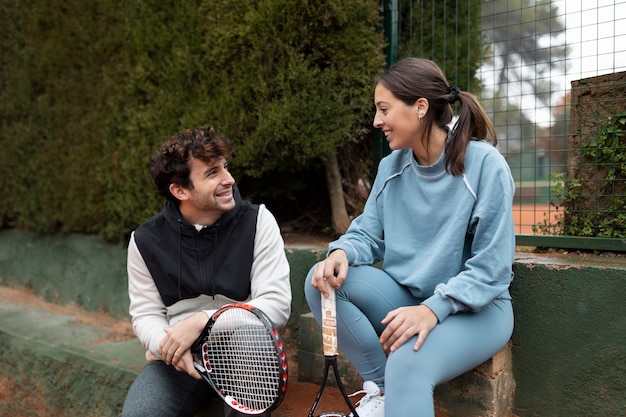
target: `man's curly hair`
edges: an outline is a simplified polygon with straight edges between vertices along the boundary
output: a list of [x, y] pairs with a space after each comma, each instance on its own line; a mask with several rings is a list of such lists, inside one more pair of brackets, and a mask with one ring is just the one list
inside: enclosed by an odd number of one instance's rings
[[179, 200], [172, 195], [169, 190], [170, 184], [176, 184], [188, 189], [193, 189], [193, 185], [189, 177], [190, 171], [190, 161], [192, 157], [209, 164], [220, 158], [229, 159], [232, 154], [232, 147], [228, 139], [220, 134], [210, 124], [193, 129], [188, 129], [172, 137], [159, 148], [150, 158], [151, 166], [150, 172], [159, 194], [170, 200], [178, 203]]

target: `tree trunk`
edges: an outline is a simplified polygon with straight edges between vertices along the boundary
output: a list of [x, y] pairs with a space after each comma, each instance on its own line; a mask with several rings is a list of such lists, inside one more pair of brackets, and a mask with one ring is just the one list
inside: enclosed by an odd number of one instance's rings
[[351, 221], [347, 212], [339, 167], [336, 152], [330, 152], [327, 156], [325, 167], [327, 185], [331, 207], [332, 223], [334, 231], [338, 234], [342, 234], [345, 233]]

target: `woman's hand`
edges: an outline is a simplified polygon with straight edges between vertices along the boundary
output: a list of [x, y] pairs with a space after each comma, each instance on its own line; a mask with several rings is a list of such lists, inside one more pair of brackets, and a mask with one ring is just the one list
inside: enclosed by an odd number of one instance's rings
[[339, 289], [345, 280], [347, 275], [348, 267], [348, 262], [346, 253], [342, 250], [338, 249], [331, 252], [327, 258], [318, 264], [312, 276], [311, 285], [319, 291], [326, 297], [329, 295], [326, 289], [325, 280], [332, 288]]
[[396, 350], [410, 338], [415, 335], [419, 335], [413, 349], [416, 351], [421, 347], [430, 331], [438, 324], [438, 318], [427, 306], [423, 305], [413, 306], [403, 307], [390, 311], [382, 321], [382, 323], [387, 325], [380, 337], [380, 341], [384, 349], [392, 352]]

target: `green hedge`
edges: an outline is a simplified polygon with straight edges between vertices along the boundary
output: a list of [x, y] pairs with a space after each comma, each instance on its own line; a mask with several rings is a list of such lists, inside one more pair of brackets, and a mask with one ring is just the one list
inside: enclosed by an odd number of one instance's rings
[[[2, 227], [19, 227], [42, 233], [96, 233], [111, 241], [124, 241], [131, 230], [159, 209], [162, 203], [154, 191], [147, 170], [149, 156], [159, 144], [181, 129], [211, 122], [234, 141], [236, 153], [231, 165], [236, 177], [297, 179], [299, 173], [319, 164], [322, 155], [359, 137], [371, 120], [371, 81], [384, 64], [378, 0], [315, 1], [287, 0], [168, 0], [123, 1], [87, 0], [73, 3], [62, 0], [38, 0], [19, 2], [0, 0], [0, 24], [4, 28], [0, 56], [0, 118], [0, 170], [0, 217]], [[266, 180], [268, 190], [276, 185]]]

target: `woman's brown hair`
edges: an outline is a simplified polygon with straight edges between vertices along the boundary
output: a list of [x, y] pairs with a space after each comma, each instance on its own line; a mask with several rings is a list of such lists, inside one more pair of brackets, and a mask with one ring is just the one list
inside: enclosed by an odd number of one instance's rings
[[[475, 96], [468, 92], [462, 91], [457, 87], [449, 84], [441, 69], [432, 60], [417, 58], [406, 58], [393, 65], [375, 79], [375, 84], [380, 83], [391, 92], [394, 96], [408, 105], [412, 105], [420, 98], [426, 98], [429, 103], [429, 108], [424, 118], [425, 128], [424, 140], [428, 141], [434, 124], [446, 130], [454, 115], [451, 105], [458, 101], [460, 105], [458, 120], [452, 129], [451, 140], [446, 143], [445, 163], [447, 171], [454, 175], [461, 175], [464, 171], [464, 161], [466, 150], [470, 140], [488, 140], [495, 146], [497, 142], [496, 132], [493, 125]], [[428, 150], [428, 142], [423, 144]]]

